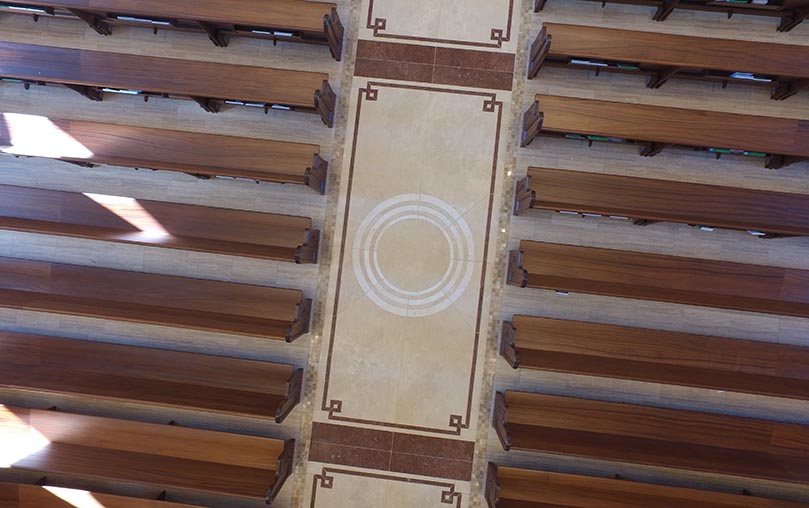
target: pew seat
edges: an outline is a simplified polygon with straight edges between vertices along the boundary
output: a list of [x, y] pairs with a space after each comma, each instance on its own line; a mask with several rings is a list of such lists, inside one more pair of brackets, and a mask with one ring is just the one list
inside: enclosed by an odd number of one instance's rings
[[[608, 3], [614, 3], [655, 7], [652, 19], [656, 21], [665, 21], [674, 10], [681, 9], [710, 12], [716, 12], [726, 14], [729, 19], [735, 14], [749, 15], [778, 18], [777, 31], [782, 32], [790, 31], [809, 17], [809, 0], [785, 0], [773, 1], [762, 4], [750, 2], [730, 2], [711, 0], [680, 0], [676, 1], [660, 0], [587, 0], [601, 3], [603, 8]], [[542, 10], [548, 0], [534, 0], [534, 13]]]
[[193, 508], [193, 505], [157, 500], [126, 497], [82, 490], [53, 486], [47, 486], [0, 482], [0, 507], [5, 508], [75, 508], [79, 507], [128, 508]]
[[262, 286], [65, 264], [0, 257], [0, 307], [5, 308], [89, 317], [291, 341], [308, 331], [312, 300], [304, 299], [302, 291]]
[[94, 167], [100, 164], [181, 172], [205, 179], [219, 176], [257, 181], [306, 185], [324, 195], [328, 164], [319, 154], [320, 149], [318, 145], [210, 134], [61, 119], [13, 113], [0, 113], [0, 151], [15, 156], [38, 157], [61, 160], [85, 167]]
[[266, 112], [272, 109], [317, 112], [327, 126], [332, 127], [336, 97], [328, 82], [328, 75], [323, 73], [189, 60], [5, 42], [0, 42], [0, 79], [21, 81], [25, 85], [61, 85], [71, 89], [91, 100], [101, 101], [106, 93], [121, 93], [144, 97], [189, 99], [196, 102], [205, 110], [214, 113], [219, 112], [224, 103], [260, 107]]
[[809, 120], [751, 115], [578, 98], [540, 94], [535, 96], [535, 102], [523, 115], [522, 146], [528, 146], [539, 134], [588, 141], [637, 144], [641, 146], [640, 154], [649, 158], [670, 147], [679, 146], [704, 149], [720, 157], [724, 154], [736, 154], [765, 159], [766, 168], [775, 169], [809, 159]]
[[512, 251], [509, 258], [508, 283], [517, 286], [700, 306], [809, 318], [809, 270], [805, 270], [704, 259], [560, 244], [528, 241], [523, 240], [518, 251]]
[[726, 86], [730, 83], [770, 87], [772, 99], [780, 100], [785, 99], [809, 87], [809, 54], [804, 46], [700, 37], [565, 24], [545, 23], [531, 47], [528, 78], [534, 78], [543, 66], [564, 67], [647, 77], [646, 87], [659, 88], [672, 78], [708, 81]]
[[311, 218], [152, 201], [116, 196], [47, 190], [34, 188], [0, 185], [0, 229], [37, 233], [196, 251], [304, 263], [316, 263], [319, 232], [312, 229]]
[[268, 502], [273, 499], [291, 472], [295, 440], [288, 441], [189, 428], [166, 424], [147, 423], [43, 410], [0, 406], [0, 426], [4, 431], [0, 439], [6, 446], [6, 463], [2, 465], [14, 471], [27, 471], [45, 475], [52, 474], [71, 478], [121, 482], [171, 491], [175, 490], [214, 494], [255, 501]]
[[500, 353], [512, 367], [684, 386], [803, 400], [809, 400], [809, 348], [782, 344], [576, 321], [519, 315], [514, 315], [512, 320], [503, 322]]
[[671, 508], [807, 508], [806, 504], [747, 495], [709, 491], [663, 485], [658, 485], [620, 479], [586, 476], [511, 467], [489, 463], [486, 484], [486, 497], [489, 508], [599, 508], [608, 506], [612, 508], [647, 508], [652, 507]]
[[0, 12], [18, 13], [37, 17], [56, 17], [83, 21], [101, 35], [112, 35], [112, 26], [123, 25], [146, 27], [155, 30], [177, 30], [204, 33], [217, 47], [227, 47], [231, 36], [258, 38], [269, 40], [274, 44], [279, 41], [324, 45], [328, 46], [334, 59], [341, 60], [344, 29], [334, 3], [298, 0], [228, 0], [226, 4], [212, 0], [21, 0], [0, 3]]
[[785, 236], [809, 236], [809, 196], [789, 193], [594, 173], [543, 168], [529, 168], [527, 177], [517, 184], [514, 213], [518, 214], [529, 209], [538, 209], [615, 217], [628, 218], [638, 225], [647, 225], [657, 222], [672, 222], [698, 226], [707, 226], [746, 231], [761, 238], [771, 238]]
[[806, 444], [809, 440], [809, 426], [797, 424], [682, 410], [510, 391], [496, 393], [493, 423], [505, 450], [518, 450], [644, 465], [799, 484], [809, 484], [809, 457], [806, 453]]
[[166, 350], [7, 332], [0, 332], [0, 386], [46, 394], [60, 394], [206, 412], [267, 419], [281, 423], [301, 399], [302, 370], [291, 365]]

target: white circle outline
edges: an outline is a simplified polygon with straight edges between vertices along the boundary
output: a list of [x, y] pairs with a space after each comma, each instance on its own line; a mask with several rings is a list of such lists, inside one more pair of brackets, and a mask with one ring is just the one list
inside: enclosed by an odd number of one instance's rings
[[[466, 289], [473, 275], [474, 243], [471, 231], [462, 216], [449, 204], [433, 196], [414, 194], [400, 194], [384, 201], [372, 209], [361, 222], [355, 233], [353, 267], [356, 278], [363, 291], [379, 306], [392, 313], [409, 317], [427, 316], [440, 312], [456, 301]], [[441, 279], [428, 288], [416, 291], [411, 291], [398, 287], [385, 277], [380, 266], [376, 247], [389, 228], [404, 220], [424, 220], [440, 230], [448, 243], [450, 250], [448, 267]]]

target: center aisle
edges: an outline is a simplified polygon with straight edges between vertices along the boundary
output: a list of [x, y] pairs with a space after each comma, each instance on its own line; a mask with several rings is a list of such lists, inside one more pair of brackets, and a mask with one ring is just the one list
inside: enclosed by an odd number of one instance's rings
[[360, 7], [360, 28], [353, 79], [345, 100], [349, 102], [345, 145], [336, 215], [317, 381], [304, 507], [437, 506], [470, 507], [473, 467], [486, 348], [491, 328], [491, 293], [499, 271], [496, 267], [501, 203], [512, 120], [512, 86], [520, 13], [513, 0], [446, 1], [439, 6], [427, 1], [365, 0]]

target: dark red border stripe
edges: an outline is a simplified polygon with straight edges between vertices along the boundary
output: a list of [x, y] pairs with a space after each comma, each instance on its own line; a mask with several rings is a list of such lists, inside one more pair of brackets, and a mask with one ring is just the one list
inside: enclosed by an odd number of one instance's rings
[[385, 431], [314, 422], [313, 426], [309, 460], [319, 462], [344, 465], [379, 470], [466, 481], [471, 479], [474, 442], [416, 435], [398, 432]]
[[502, 90], [512, 90], [515, 56], [511, 54], [484, 51], [360, 40], [358, 43], [355, 76], [438, 84]]

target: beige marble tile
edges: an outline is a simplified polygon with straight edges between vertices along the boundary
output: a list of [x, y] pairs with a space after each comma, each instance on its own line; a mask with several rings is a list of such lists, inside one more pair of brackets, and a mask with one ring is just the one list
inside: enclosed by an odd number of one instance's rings
[[362, 26], [359, 35], [360, 39], [373, 39], [390, 42], [411, 43], [514, 53], [519, 32], [520, 0], [410, 0], [405, 2], [398, 0], [364, 0], [362, 4], [361, 17]]
[[311, 462], [307, 467], [305, 496], [303, 506], [310, 508], [384, 508], [441, 507], [464, 508], [469, 506], [469, 486], [467, 482], [455, 482], [395, 473], [380, 472], [340, 466], [334, 466]]
[[[478, 421], [471, 411], [477, 400], [478, 382], [473, 368], [479, 366], [483, 344], [475, 334], [478, 325], [484, 334], [488, 326], [487, 297], [481, 309], [481, 280], [490, 284], [492, 265], [482, 261], [494, 257], [493, 243], [486, 244], [490, 205], [496, 211], [500, 200], [491, 198], [493, 184], [499, 193], [504, 151], [503, 120], [511, 98], [509, 93], [495, 95], [457, 89], [442, 89], [377, 82], [371, 101], [364, 91], [361, 103], [353, 92], [349, 126], [353, 127], [359, 105], [360, 123], [348, 136], [341, 193], [350, 193], [346, 174], [353, 154], [348, 224], [338, 213], [336, 238], [344, 236], [341, 279], [332, 278], [326, 307], [331, 310], [335, 296], [339, 296], [334, 336], [330, 336], [332, 315], [328, 310], [322, 357], [328, 368], [322, 368], [318, 401], [340, 401], [341, 408], [335, 419], [346, 418], [374, 425], [472, 437]], [[355, 80], [352, 92], [367, 86], [366, 80]], [[334, 250], [333, 264], [339, 264], [339, 249]], [[329, 419], [322, 410], [315, 420]], [[484, 265], [488, 273], [481, 279]]]

